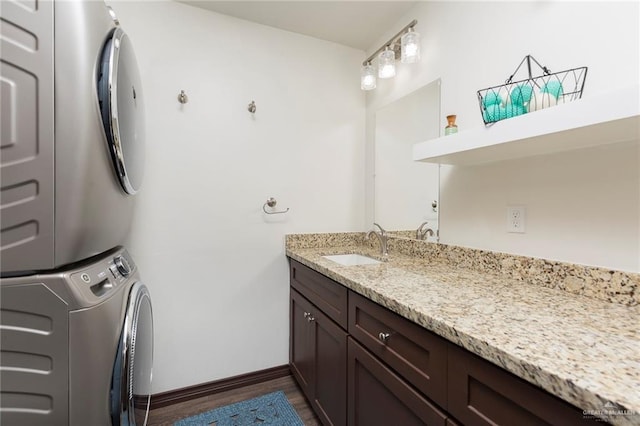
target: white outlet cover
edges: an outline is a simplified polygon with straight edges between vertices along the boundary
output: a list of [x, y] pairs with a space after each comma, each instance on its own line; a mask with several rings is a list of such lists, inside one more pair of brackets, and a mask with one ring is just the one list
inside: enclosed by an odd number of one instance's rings
[[526, 211], [525, 206], [507, 206], [507, 232], [512, 233], [525, 233], [526, 227]]

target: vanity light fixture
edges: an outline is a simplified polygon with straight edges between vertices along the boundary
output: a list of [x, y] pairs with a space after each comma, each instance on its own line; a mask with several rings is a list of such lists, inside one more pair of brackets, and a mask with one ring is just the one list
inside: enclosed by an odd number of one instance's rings
[[395, 52], [389, 48], [391, 47], [386, 45], [385, 50], [379, 53], [378, 60], [378, 78], [389, 78], [394, 77], [396, 73], [395, 64]]
[[401, 37], [401, 63], [415, 63], [420, 61], [420, 34], [416, 32], [413, 27], [409, 27], [408, 32]]
[[369, 61], [368, 63], [362, 65], [361, 72], [361, 90], [371, 90], [376, 88], [376, 71]]
[[377, 77], [383, 79], [394, 77], [396, 73], [396, 60], [401, 58], [403, 63], [416, 63], [420, 61], [420, 34], [413, 30], [418, 20], [413, 20], [398, 33], [377, 50], [368, 58], [362, 63], [361, 74], [361, 90], [371, 90], [376, 88], [376, 70], [372, 64], [373, 60], [377, 58]]

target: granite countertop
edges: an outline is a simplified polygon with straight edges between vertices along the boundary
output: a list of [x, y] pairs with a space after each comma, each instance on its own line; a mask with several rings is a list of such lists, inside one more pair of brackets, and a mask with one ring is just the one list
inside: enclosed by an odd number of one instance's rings
[[[318, 247], [306, 247], [287, 243], [287, 255], [410, 320], [584, 410], [614, 414], [606, 417], [613, 424], [640, 425], [640, 306], [628, 306], [569, 293], [565, 291], [524, 282], [505, 275], [458, 266], [442, 259], [426, 259], [390, 251], [388, 261], [376, 265], [343, 266], [322, 257], [328, 254], [358, 253], [376, 256], [377, 251], [370, 246], [349, 244]], [[340, 237], [334, 243], [341, 244]]]

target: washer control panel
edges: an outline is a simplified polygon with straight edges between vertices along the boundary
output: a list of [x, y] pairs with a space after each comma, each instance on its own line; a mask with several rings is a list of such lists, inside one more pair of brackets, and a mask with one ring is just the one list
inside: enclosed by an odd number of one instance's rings
[[121, 250], [107, 257], [101, 261], [93, 264], [88, 267], [79, 268], [71, 272], [70, 277], [72, 282], [84, 299], [89, 300], [93, 303], [98, 298], [108, 297], [117, 288], [125, 282], [135, 272], [135, 265], [126, 250]]
[[76, 287], [85, 298], [91, 298], [91, 296], [99, 298], [107, 296], [118, 282], [110, 274], [104, 263], [98, 263], [86, 268], [81, 269], [71, 274], [71, 278]]

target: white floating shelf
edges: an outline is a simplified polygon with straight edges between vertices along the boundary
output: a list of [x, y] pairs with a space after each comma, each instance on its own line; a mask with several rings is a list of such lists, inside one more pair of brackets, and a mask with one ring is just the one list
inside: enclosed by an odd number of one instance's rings
[[577, 100], [573, 102], [545, 109], [513, 118], [500, 121], [486, 127], [463, 131], [455, 134], [414, 144], [413, 149], [413, 160], [418, 161], [454, 165], [473, 165], [560, 152], [602, 145], [632, 141], [640, 139], [640, 88], [636, 86]]

